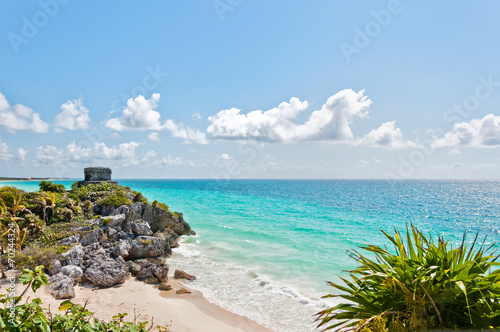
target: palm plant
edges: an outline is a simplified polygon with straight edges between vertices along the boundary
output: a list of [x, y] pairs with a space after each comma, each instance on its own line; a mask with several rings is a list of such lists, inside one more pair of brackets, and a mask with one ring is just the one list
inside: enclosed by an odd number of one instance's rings
[[50, 209], [52, 213], [53, 214], [55, 207], [56, 196], [54, 193], [50, 192], [42, 192], [36, 197], [35, 202], [39, 204], [42, 208], [43, 217], [43, 221], [46, 222], [48, 221], [47, 214], [47, 209]]
[[431, 236], [426, 237], [411, 224], [411, 232], [407, 227], [406, 234], [407, 244], [403, 242], [401, 234], [396, 229], [393, 236], [383, 232], [393, 245], [394, 253], [385, 248], [372, 245], [366, 245], [359, 247], [376, 257], [371, 259], [355, 250], [349, 253], [361, 266], [350, 272], [351, 281], [341, 277], [346, 286], [331, 282], [327, 283], [343, 294], [324, 296], [345, 299], [343, 303], [317, 313], [317, 319], [324, 331], [334, 329], [341, 331], [369, 331], [373, 330], [390, 331], [416, 331], [424, 329], [451, 328], [488, 329], [500, 327], [500, 270], [496, 269], [498, 256], [494, 256], [495, 252], [490, 252], [491, 246], [485, 249], [485, 241], [476, 251], [477, 234], [470, 248], [466, 243], [466, 234], [464, 234], [461, 245], [456, 248], [449, 242], [439, 237], [436, 245]]

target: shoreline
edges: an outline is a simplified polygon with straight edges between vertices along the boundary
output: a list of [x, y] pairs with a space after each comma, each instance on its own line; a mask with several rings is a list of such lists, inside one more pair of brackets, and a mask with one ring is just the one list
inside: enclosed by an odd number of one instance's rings
[[[137, 321], [148, 321], [150, 325], [152, 317], [155, 325], [168, 326], [170, 332], [186, 331], [193, 332], [240, 332], [244, 331], [267, 332], [273, 331], [249, 319], [226, 310], [206, 300], [200, 292], [191, 289], [177, 280], [169, 277], [169, 284], [174, 288], [169, 291], [161, 291], [149, 284], [129, 278], [124, 283], [114, 287], [102, 289], [96, 289], [88, 285], [78, 285], [74, 287], [76, 297], [70, 301], [83, 305], [88, 301], [86, 308], [94, 313], [96, 318], [101, 320], [110, 321], [115, 314], [126, 313], [125, 321], [133, 321], [136, 314]], [[59, 305], [65, 300], [56, 300], [50, 293], [47, 287], [43, 287], [35, 293], [30, 290], [26, 293], [25, 299], [41, 298], [43, 307], [48, 309], [57, 314]], [[2, 279], [0, 283], [0, 292], [4, 293], [9, 285], [7, 279]], [[182, 287], [188, 289], [193, 293], [179, 295], [174, 292]], [[24, 290], [24, 285], [18, 284], [17, 294]]]

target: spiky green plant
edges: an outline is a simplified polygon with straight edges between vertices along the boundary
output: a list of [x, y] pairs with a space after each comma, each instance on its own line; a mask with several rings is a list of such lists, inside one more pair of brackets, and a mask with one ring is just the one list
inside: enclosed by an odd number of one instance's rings
[[358, 268], [350, 272], [351, 281], [341, 277], [345, 285], [327, 282], [343, 294], [324, 296], [344, 299], [343, 303], [317, 313], [318, 326], [326, 330], [334, 329], [341, 331], [368, 331], [381, 330], [374, 327], [382, 321], [386, 331], [417, 331], [425, 329], [452, 328], [483, 329], [500, 328], [500, 271], [496, 268], [500, 263], [496, 262], [497, 258], [491, 250], [493, 246], [485, 248], [485, 240], [479, 248], [474, 249], [477, 243], [477, 235], [469, 248], [466, 242], [466, 234], [464, 234], [461, 245], [456, 248], [449, 242], [440, 237], [436, 244], [430, 235], [426, 237], [411, 224], [411, 230], [406, 229], [406, 245], [402, 239], [401, 233], [396, 230], [392, 236], [382, 231], [393, 245], [393, 251], [373, 245], [365, 245], [360, 247], [376, 259], [371, 259], [354, 249], [350, 254], [359, 264]]

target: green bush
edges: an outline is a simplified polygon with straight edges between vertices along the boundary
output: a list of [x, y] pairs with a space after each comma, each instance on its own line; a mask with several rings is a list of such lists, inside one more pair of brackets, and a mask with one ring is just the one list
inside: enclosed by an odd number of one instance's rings
[[14, 260], [16, 264], [16, 268], [26, 269], [33, 269], [37, 266], [41, 265], [46, 266], [50, 266], [51, 262], [59, 257], [60, 250], [60, 246], [54, 245], [50, 247], [43, 246], [39, 245], [35, 245], [26, 248], [21, 251], [16, 251], [15, 255]]
[[158, 207], [165, 209], [163, 210], [170, 211], [168, 205], [167, 205], [164, 203], [159, 202], [156, 200], [155, 199], [152, 203], [152, 206], [157, 207]]
[[124, 205], [132, 205], [132, 203], [127, 197], [124, 191], [116, 191], [109, 194], [102, 198], [98, 201], [98, 205], [111, 205], [115, 207], [118, 207]]
[[60, 184], [54, 184], [53, 182], [49, 181], [40, 181], [39, 183], [40, 191], [46, 192], [63, 193], [66, 191], [64, 185]]
[[148, 202], [147, 198], [144, 197], [141, 192], [133, 191], [132, 191], [134, 195], [133, 202], [138, 202], [142, 203], [147, 204]]
[[[351, 281], [341, 277], [346, 286], [329, 282], [330, 285], [345, 294], [324, 296], [344, 299], [348, 301], [318, 313], [319, 327], [344, 331], [355, 329], [359, 331], [418, 331], [426, 329], [485, 329], [500, 328], [500, 270], [496, 269], [498, 256], [488, 253], [492, 247], [485, 248], [484, 243], [476, 251], [477, 235], [469, 249], [465, 242], [466, 238], [465, 233], [460, 247], [455, 248], [447, 241], [439, 237], [436, 244], [431, 237], [426, 237], [412, 225], [411, 231], [407, 229], [406, 246], [397, 230], [393, 236], [383, 232], [394, 246], [394, 254], [387, 249], [372, 245], [367, 245], [360, 247], [376, 257], [375, 261], [355, 251], [349, 253], [360, 264], [359, 268], [350, 272]], [[384, 329], [376, 328], [382, 321]]]

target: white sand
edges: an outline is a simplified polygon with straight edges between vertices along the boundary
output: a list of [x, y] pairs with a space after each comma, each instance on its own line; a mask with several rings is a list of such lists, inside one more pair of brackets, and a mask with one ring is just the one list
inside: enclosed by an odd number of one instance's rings
[[[179, 295], [174, 292], [181, 287], [189, 288], [170, 278], [169, 283], [173, 286], [173, 290], [167, 291], [160, 291], [152, 285], [148, 285], [142, 282], [130, 278], [123, 284], [116, 287], [105, 289], [92, 289], [91, 287], [75, 286], [76, 297], [71, 301], [75, 303], [84, 304], [88, 300], [87, 308], [94, 313], [98, 319], [109, 321], [117, 313], [128, 313], [124, 321], [134, 321], [134, 308], [139, 321], [150, 321], [153, 316], [155, 325], [169, 326], [169, 331], [176, 332], [180, 331], [203, 332], [270, 332], [270, 330], [261, 326], [247, 318], [229, 312], [205, 300], [199, 292]], [[52, 313], [56, 313], [62, 300], [55, 300], [45, 287], [33, 294], [31, 290], [26, 294], [32, 298], [37, 297], [42, 299], [43, 307], [50, 307]], [[5, 293], [8, 286], [7, 282], [4, 278], [0, 284], [0, 292]], [[18, 295], [24, 289], [24, 285], [18, 285]]]

